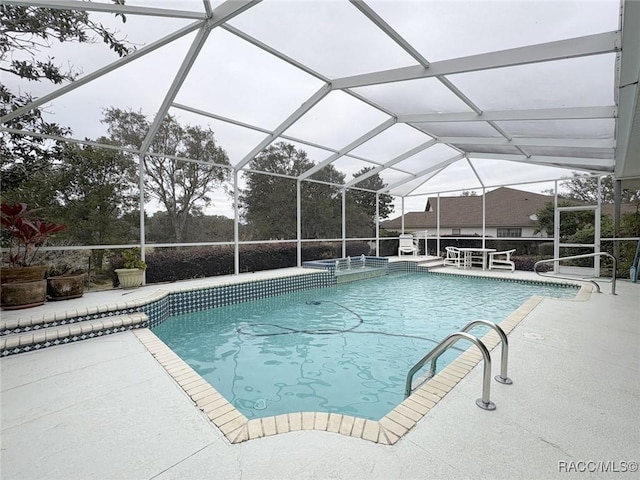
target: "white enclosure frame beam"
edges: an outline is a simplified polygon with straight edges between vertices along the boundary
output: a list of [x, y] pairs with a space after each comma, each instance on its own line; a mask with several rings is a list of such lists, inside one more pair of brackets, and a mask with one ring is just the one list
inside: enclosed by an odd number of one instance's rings
[[[369, 6], [363, 0], [350, 0], [351, 3], [373, 23], [423, 67], [428, 69], [430, 64], [428, 60]], [[462, 92], [450, 81], [443, 76], [438, 76], [437, 79], [456, 96], [479, 115], [482, 110], [477, 106]], [[347, 91], [355, 96], [355, 92], [348, 90]], [[365, 99], [366, 103], [372, 104], [370, 100]], [[381, 109], [380, 105], [372, 105], [377, 108]]]
[[[555, 215], [554, 219], [557, 223], [554, 238], [554, 252], [555, 258], [560, 258], [560, 253], [559, 249], [562, 247], [569, 248], [584, 247], [593, 249], [595, 254], [601, 252], [601, 241], [600, 237], [601, 233], [601, 177], [600, 175], [597, 180], [598, 181], [596, 197], [597, 197], [597, 205], [586, 205], [566, 207], [560, 207], [555, 204]], [[578, 211], [592, 211], [594, 214], [594, 244], [582, 244], [560, 243], [561, 212], [576, 212]], [[600, 257], [594, 257], [594, 277], [600, 277]], [[554, 262], [558, 271], [560, 267], [559, 262]], [[557, 245], [557, 253], [555, 250], [556, 243]]]
[[[428, 60], [410, 44], [394, 29], [372, 9], [361, 0], [350, 0], [353, 5], [359, 10], [373, 23], [392, 39], [399, 46], [419, 63], [423, 68], [429, 68], [430, 64]], [[478, 114], [481, 113], [481, 109], [478, 107], [451, 82], [443, 76], [438, 76], [437, 79], [447, 88]]]
[[378, 256], [380, 255], [379, 249], [380, 247], [380, 194], [376, 192], [375, 196], [376, 202], [376, 217], [375, 236], [376, 240], [375, 241], [375, 255]]
[[329, 84], [325, 84], [318, 90], [283, 122], [269, 135], [264, 139], [253, 149], [238, 163], [237, 168], [242, 168], [250, 162], [261, 152], [280, 136], [285, 131], [312, 108], [331, 92], [331, 88]]
[[[144, 156], [149, 149], [153, 140], [176, 96], [212, 29], [222, 23], [254, 5], [259, 2], [242, 0], [235, 2], [228, 1], [222, 4], [213, 11], [213, 18], [203, 23], [195, 37], [168, 91], [140, 148], [140, 156], [139, 165], [141, 194], [140, 211], [141, 223], [145, 222], [144, 193]], [[235, 250], [234, 255], [235, 273], [239, 274], [239, 250], [238, 237], [235, 237]], [[237, 169], [234, 176], [234, 188], [237, 193]], [[141, 238], [141, 250], [144, 258], [145, 252], [145, 244]], [[234, 219], [234, 236], [236, 235], [238, 219]], [[235, 217], [238, 213], [236, 200]]]
[[303, 180], [308, 178], [325, 167], [353, 150], [381, 133], [397, 123], [395, 118], [390, 118], [381, 124], [366, 133], [333, 155], [315, 165], [315, 166], [304, 172], [299, 177], [299, 179]]
[[254, 37], [235, 27], [227, 24], [220, 27], [228, 32], [257, 47], [285, 62], [301, 70], [325, 83], [329, 83], [330, 79], [316, 71], [270, 46], [262, 42]]
[[435, 140], [430, 140], [400, 155], [380, 166], [376, 167], [364, 174], [353, 179], [345, 184], [345, 188], [349, 188], [363, 181], [368, 178], [377, 174], [381, 171], [389, 168], [396, 164], [401, 162], [415, 155], [420, 152], [426, 150], [438, 142]]
[[237, 206], [239, 205], [238, 170], [234, 170], [233, 174], [234, 196], [234, 206], [235, 204], [234, 213], [234, 274], [237, 275], [240, 273], [240, 263], [239, 240], [239, 225], [240, 221], [239, 214], [239, 209]]
[[482, 189], [482, 246], [483, 250], [486, 246], [486, 189], [483, 184]]
[[429, 67], [429, 62], [396, 31], [369, 6], [361, 0], [349, 0], [351, 4], [355, 7], [369, 19], [373, 23], [385, 33], [398, 45], [421, 64], [425, 68]]
[[459, 160], [466, 156], [463, 154], [459, 154], [455, 156], [443, 161], [437, 163], [419, 172], [412, 176], [412, 178], [402, 180], [386, 186], [378, 191], [378, 193], [387, 193], [391, 190], [407, 183], [409, 183], [438, 170], [442, 170], [442, 169]]
[[[599, 176], [597, 180], [597, 208], [595, 212], [594, 241], [594, 253], [601, 253], [601, 215], [602, 193], [602, 176]], [[600, 256], [593, 257], [594, 265], [594, 271], [595, 277], [600, 277]]]
[[639, 112], [640, 104], [640, 30], [638, 26], [640, 22], [640, 2], [629, 0], [623, 0], [622, 5], [622, 27], [624, 48], [620, 57], [619, 70], [617, 78], [616, 100], [619, 107], [619, 117], [616, 126], [616, 137], [618, 141], [618, 147], [616, 153], [616, 161], [615, 176], [619, 179], [630, 178], [637, 178], [638, 168], [634, 168], [638, 161], [638, 153], [640, 149], [640, 116]]
[[[224, 122], [270, 135], [274, 133], [272, 130], [270, 130], [243, 122], [209, 112], [185, 105], [174, 102], [172, 103], [172, 107]], [[340, 153], [337, 149], [298, 138], [282, 134], [279, 138], [309, 146], [333, 153]], [[359, 156], [348, 154], [347, 157], [381, 166], [380, 162]]]
[[[138, 165], [138, 186], [139, 190], [138, 194], [139, 208], [140, 245], [141, 259], [144, 263], [146, 259], [146, 229], [145, 225], [146, 221], [145, 216], [145, 182], [146, 172], [145, 163], [140, 156], [139, 158]], [[143, 273], [143, 279], [142, 284], [146, 286], [146, 269]]]
[[[382, 30], [395, 42], [417, 61], [423, 68], [429, 68], [429, 62], [385, 21], [379, 16], [369, 7], [360, 0], [351, 0], [352, 4], [373, 22], [376, 26]], [[435, 77], [438, 80], [455, 95], [477, 114], [481, 114], [483, 111], [449, 80], [443, 74]], [[499, 126], [490, 120], [488, 124], [507, 139], [510, 139], [509, 135]], [[522, 154], [529, 155], [525, 151], [518, 147]]]
[[302, 218], [301, 203], [301, 181], [297, 179], [296, 184], [296, 238], [297, 262], [297, 266], [300, 267], [302, 266], [302, 244], [301, 240], [302, 236], [301, 227]]
[[498, 160], [503, 160], [524, 163], [529, 163], [547, 166], [551, 166], [568, 169], [575, 169], [598, 172], [613, 172], [614, 164], [614, 159], [565, 157], [551, 156], [535, 156], [528, 157], [509, 154], [499, 154], [479, 152], [468, 152], [467, 155], [470, 158]]
[[[554, 247], [554, 258], [560, 258], [560, 249], [559, 245], [560, 233], [560, 212], [558, 211], [559, 205], [559, 195], [558, 182], [557, 179], [554, 183], [554, 225], [553, 229]], [[554, 268], [553, 272], [556, 274], [559, 273], [559, 262], [555, 261], [554, 264]]]
[[[283, 61], [326, 83], [330, 83], [331, 79], [290, 57], [270, 46], [265, 44], [248, 34], [235, 27], [226, 24], [220, 27], [229, 32], [265, 51]], [[395, 116], [395, 114], [386, 108], [374, 102], [370, 99], [350, 89], [344, 89], [345, 93], [382, 112], [390, 116]], [[283, 138], [288, 138], [283, 135], [280, 136]], [[300, 142], [302, 143], [309, 144], [308, 142]], [[354, 156], [355, 159], [359, 158]], [[327, 149], [331, 151], [333, 149]]]
[[404, 114], [398, 115], [398, 123], [466, 122], [511, 121], [553, 120], [590, 119], [598, 119], [615, 118], [617, 111], [616, 106], [597, 106], [595, 107], [579, 107], [544, 109], [533, 109], [498, 111], [484, 111], [480, 114], [469, 112], [439, 113], [411, 114]]
[[183, 10], [167, 9], [150, 7], [123, 5], [119, 5], [111, 3], [105, 3], [65, 0], [3, 0], [3, 4], [21, 6], [33, 6], [43, 8], [48, 8], [62, 10], [73, 10], [123, 14], [124, 15], [135, 15], [176, 18], [193, 19], [206, 19], [206, 13], [202, 12]]
[[140, 150], [131, 148], [118, 146], [116, 145], [104, 144], [86, 139], [78, 139], [70, 137], [63, 137], [55, 135], [45, 134], [38, 132], [2, 127], [0, 125], [0, 132], [5, 132], [15, 134], [47, 139], [74, 144], [87, 145], [110, 150], [129, 153], [137, 155]]
[[533, 147], [542, 146], [546, 147], [591, 148], [615, 148], [615, 139], [581, 138], [551, 138], [519, 137], [512, 137], [511, 140], [495, 137], [456, 137], [445, 136], [437, 138], [440, 143], [459, 145], [477, 145], [500, 146], [529, 146]]
[[188, 74], [205, 42], [211, 30], [204, 24], [197, 34], [174, 79], [163, 101], [145, 138], [142, 143], [140, 150], [141, 158], [147, 152], [171, 105]]
[[91, 73], [83, 76], [77, 80], [68, 84], [21, 107], [9, 113], [0, 119], [0, 124], [5, 123], [25, 113], [41, 106], [100, 77], [117, 69], [162, 47], [202, 27], [203, 21], [198, 21], [184, 27], [170, 34], [119, 59], [114, 62]]
[[205, 9], [206, 14], [209, 18], [213, 16], [213, 9], [210, 0], [201, 0], [203, 1], [203, 5]]
[[207, 20], [208, 27], [211, 29], [221, 26], [226, 22], [261, 2], [263, 0], [227, 0], [214, 9], [211, 16]]
[[347, 236], [346, 227], [346, 189], [342, 189], [341, 193], [342, 203], [341, 217], [342, 239], [342, 258], [346, 258], [346, 234]]
[[334, 89], [340, 89], [351, 88], [454, 74], [529, 64], [616, 52], [620, 51], [620, 31], [614, 31], [580, 37], [498, 51], [430, 63], [429, 68], [421, 66], [411, 66], [335, 79], [332, 83]]
[[485, 248], [486, 244], [486, 187], [482, 179], [477, 170], [469, 158], [466, 158], [467, 163], [472, 170], [474, 174], [481, 186], [483, 194], [482, 195], [482, 248]]
[[[371, 21], [418, 62], [423, 68], [429, 68], [429, 61], [424, 57], [414, 48], [397, 32], [392, 27], [361, 0], [350, 0], [353, 5], [357, 8]], [[443, 74], [435, 77], [448, 89], [477, 114], [481, 114], [482, 110], [472, 101], [448, 79]], [[507, 139], [510, 139], [509, 135], [499, 126], [490, 120], [488, 124]], [[523, 154], [528, 155], [523, 149], [518, 148]]]
[[437, 196], [437, 209], [436, 224], [437, 246], [437, 250], [436, 255], [439, 255], [441, 251], [441, 232], [440, 209], [440, 193], [438, 193]]
[[443, 166], [437, 170], [429, 174], [429, 175], [422, 179], [422, 182], [413, 188], [408, 192], [404, 193], [404, 197], [409, 197], [413, 195], [411, 194], [420, 188], [427, 182], [431, 179], [438, 175], [450, 165], [451, 164], [446, 164], [448, 165]]
[[197, 57], [208, 37], [211, 30], [231, 19], [255, 5], [262, 0], [227, 0], [212, 11], [212, 17], [206, 20], [200, 30], [197, 34], [178, 71], [167, 93], [141, 146], [140, 153], [142, 157], [149, 148], [158, 130]]

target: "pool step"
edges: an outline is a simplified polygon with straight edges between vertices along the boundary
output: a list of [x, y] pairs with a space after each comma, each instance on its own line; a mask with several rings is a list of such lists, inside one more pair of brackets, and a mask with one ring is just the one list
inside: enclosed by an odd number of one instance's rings
[[439, 268], [444, 266], [444, 261], [442, 257], [431, 257], [427, 259], [418, 263], [418, 266], [424, 267], [430, 270], [435, 268]]
[[142, 312], [124, 315], [106, 317], [68, 324], [36, 329], [19, 333], [7, 334], [0, 336], [0, 355], [5, 356], [56, 345], [68, 343], [127, 330], [140, 326], [148, 321], [148, 316]]

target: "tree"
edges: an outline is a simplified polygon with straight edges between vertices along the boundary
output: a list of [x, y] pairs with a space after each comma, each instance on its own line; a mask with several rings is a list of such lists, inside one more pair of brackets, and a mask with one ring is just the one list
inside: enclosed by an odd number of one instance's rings
[[[590, 244], [594, 242], [595, 238], [594, 215], [592, 211], [570, 211], [562, 213], [560, 225], [560, 241], [564, 243], [583, 244]], [[592, 205], [597, 203], [597, 178], [580, 176], [574, 172], [573, 177], [562, 186], [568, 191], [558, 202], [559, 207], [582, 205]], [[640, 233], [640, 191], [623, 191], [621, 196], [622, 203], [631, 203], [636, 205], [636, 212], [623, 214], [621, 218], [619, 237], [637, 237]], [[635, 242], [621, 242], [618, 254], [618, 271], [620, 275], [625, 276], [629, 269], [635, 252]], [[544, 207], [537, 212], [538, 222], [538, 231], [546, 231], [549, 235], [553, 235], [554, 221], [554, 206], [552, 202], [547, 202]], [[614, 230], [613, 219], [606, 215], [601, 215], [601, 235], [603, 251], [614, 254], [614, 243], [605, 240], [614, 236]], [[608, 203], [615, 202], [612, 176], [602, 177], [601, 183], [602, 203]], [[570, 254], [593, 253], [590, 249], [574, 250]], [[589, 264], [585, 259], [584, 263]]]
[[[216, 145], [214, 133], [210, 128], [188, 125], [181, 125], [176, 118], [167, 115], [162, 121], [157, 133], [154, 137], [149, 150], [143, 157], [146, 183], [145, 189], [152, 196], [159, 200], [166, 210], [171, 228], [176, 242], [183, 242], [187, 235], [188, 221], [191, 215], [202, 214], [203, 208], [212, 204], [208, 193], [214, 188], [224, 186], [230, 176], [230, 170], [221, 165], [229, 165], [227, 154], [222, 148]], [[105, 110], [103, 122], [107, 124], [111, 140], [119, 145], [139, 149], [152, 123], [141, 112], [125, 111], [112, 107]], [[173, 157], [182, 157], [186, 160], [179, 160]]]
[[[51, 57], [45, 60], [38, 58], [36, 54], [43, 47], [50, 47], [54, 40], [62, 42], [95, 43], [97, 36], [121, 57], [130, 53], [130, 49], [123, 40], [117, 38], [116, 34], [99, 23], [93, 21], [87, 12], [78, 10], [66, 10], [24, 6], [7, 5], [1, 4], [0, 9], [0, 59], [5, 63], [7, 55], [11, 52], [11, 59], [0, 70], [28, 80], [38, 80], [45, 79], [57, 84], [67, 81], [73, 81], [79, 73], [73, 67], [56, 65]], [[125, 0], [111, 0], [116, 4], [123, 5]], [[116, 13], [125, 23], [127, 17]]]
[[[598, 200], [598, 182], [597, 177], [581, 175], [573, 171], [573, 177], [562, 184], [563, 191], [558, 202], [558, 206], [563, 207], [583, 205], [596, 205]], [[577, 211], [575, 212], [563, 212], [560, 227], [560, 237], [563, 242], [589, 225], [593, 225], [593, 213], [588, 211]], [[538, 231], [546, 231], [548, 235], [553, 235], [554, 207], [553, 202], [549, 202], [537, 213], [538, 221]], [[613, 180], [612, 176], [604, 176], [601, 181], [601, 203], [614, 203], [615, 199]], [[634, 203], [640, 208], [640, 191], [634, 191], [622, 190], [621, 195], [621, 203]], [[602, 229], [609, 220], [602, 216], [601, 221]], [[554, 194], [553, 190], [548, 190], [543, 193]], [[588, 236], [587, 232], [578, 236]]]
[[[352, 197], [357, 205], [373, 219], [376, 215], [375, 194], [368, 192], [364, 192], [360, 190], [354, 190]], [[387, 186], [378, 173], [365, 179], [357, 184], [359, 188], [375, 191], [380, 190]], [[393, 196], [386, 194], [379, 194], [379, 215], [382, 219], [387, 218], [394, 211], [393, 202]], [[364, 167], [353, 175], [354, 179], [371, 171], [375, 167]]]
[[[40, 49], [50, 47], [54, 41], [65, 42], [94, 43], [98, 36], [121, 57], [130, 52], [127, 43], [116, 37], [114, 32], [91, 20], [87, 12], [1, 4], [0, 9], [0, 70], [6, 75], [14, 76], [31, 81], [45, 80], [57, 84], [75, 79], [78, 73], [73, 66], [56, 65], [52, 58], [40, 59]], [[55, 162], [60, 156], [61, 146], [58, 141], [3, 131], [0, 135], [0, 169], [3, 180], [3, 198], [24, 201], [35, 207], [43, 207], [52, 204], [56, 195], [51, 180], [55, 172]], [[38, 107], [5, 123], [5, 128], [62, 137], [70, 133], [69, 129], [44, 120]], [[30, 103], [33, 99], [28, 92], [14, 93], [4, 83], [0, 85], [0, 117]], [[111, 0], [117, 4], [123, 4], [125, 0]]]
[[[562, 184], [563, 191], [562, 196], [567, 198], [577, 200], [589, 204], [596, 204], [598, 200], [598, 177], [581, 175], [576, 172], [572, 172], [573, 177]], [[615, 203], [613, 176], [606, 176], [601, 178], [601, 187], [602, 203]], [[640, 203], [640, 191], [633, 191], [623, 190], [621, 193], [621, 199], [622, 203]]]
[[[594, 219], [594, 215], [592, 211], [570, 211], [562, 213], [562, 221], [560, 225], [560, 239], [564, 242], [582, 228], [588, 225], [593, 225]], [[546, 232], [547, 235], [553, 236], [554, 232], [554, 220], [555, 210], [553, 202], [547, 202], [537, 213], [537, 222], [538, 226], [536, 232]], [[574, 200], [559, 199], [558, 204], [559, 207], [567, 207], [579, 205], [579, 201]]]
[[[376, 197], [375, 193], [353, 189], [348, 191], [347, 202], [347, 208], [348, 232], [350, 237], [370, 237], [374, 235], [376, 216]], [[377, 191], [385, 187], [386, 185], [378, 173], [358, 183], [357, 186], [368, 190]], [[391, 195], [385, 194], [379, 195], [379, 215], [381, 219], [387, 218], [393, 211], [393, 199]], [[353, 175], [354, 179], [365, 174], [374, 169], [374, 167], [365, 167]]]
[[[3, 198], [10, 202], [24, 202], [36, 208], [49, 205], [54, 201], [55, 195], [52, 180], [54, 173], [54, 162], [60, 157], [61, 147], [59, 143], [42, 138], [3, 131], [0, 135], [0, 170], [2, 177]], [[10, 121], [5, 126], [12, 129], [33, 131], [49, 135], [64, 136], [69, 131], [55, 124], [44, 121], [40, 110], [33, 110], [18, 118]], [[0, 85], [0, 116], [4, 116], [14, 109], [19, 107], [31, 101], [31, 97], [27, 95], [17, 96], [10, 92], [5, 85]]]
[[[297, 216], [296, 199], [297, 195], [295, 179], [249, 172], [246, 177], [248, 186], [242, 190], [239, 199], [243, 215], [255, 237], [262, 239], [289, 239], [296, 238], [296, 226]], [[305, 181], [301, 183], [302, 238], [335, 238], [341, 236], [341, 194], [338, 187], [321, 183]], [[293, 145], [281, 142], [268, 147], [251, 162], [252, 169], [296, 177], [314, 166], [303, 150], [296, 149]], [[316, 180], [333, 183], [342, 183], [345, 177], [330, 164], [313, 176]]]
[[[114, 243], [121, 243], [123, 238], [127, 238], [129, 225], [122, 217], [135, 206], [137, 201], [136, 165], [130, 155], [110, 149], [67, 144], [62, 151], [63, 161], [59, 169], [60, 183], [59, 200], [62, 207], [63, 217], [69, 227], [69, 232], [75, 241], [83, 245], [96, 245]], [[104, 250], [94, 250], [94, 265], [101, 266]], [[113, 143], [105, 138], [99, 138], [97, 142], [107, 144]]]
[[[187, 235], [184, 240], [187, 242], [214, 242], [231, 241], [234, 237], [234, 223], [233, 219], [217, 215], [200, 215], [190, 215], [187, 224]], [[146, 237], [149, 242], [168, 243], [172, 241], [171, 226], [167, 212], [160, 211], [153, 214], [146, 223]]]

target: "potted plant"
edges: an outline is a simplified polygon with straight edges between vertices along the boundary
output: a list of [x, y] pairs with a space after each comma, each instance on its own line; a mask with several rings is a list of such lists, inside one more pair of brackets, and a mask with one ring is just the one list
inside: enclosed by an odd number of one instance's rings
[[47, 283], [47, 296], [49, 300], [64, 300], [82, 297], [84, 293], [86, 274], [84, 270], [86, 258], [81, 252], [66, 252], [57, 252], [49, 261], [46, 277]]
[[44, 277], [47, 266], [37, 263], [39, 248], [56, 233], [65, 229], [67, 225], [62, 225], [46, 222], [40, 219], [29, 219], [33, 212], [24, 203], [12, 204], [1, 203], [1, 219], [3, 244], [9, 246], [5, 264], [0, 270], [1, 298], [2, 309], [16, 309], [42, 305], [46, 299], [46, 283]]
[[141, 259], [141, 252], [139, 248], [134, 248], [123, 251], [122, 255], [124, 260], [124, 268], [115, 269], [119, 283], [122, 288], [135, 288], [142, 285], [144, 278], [144, 272], [147, 267], [146, 263]]

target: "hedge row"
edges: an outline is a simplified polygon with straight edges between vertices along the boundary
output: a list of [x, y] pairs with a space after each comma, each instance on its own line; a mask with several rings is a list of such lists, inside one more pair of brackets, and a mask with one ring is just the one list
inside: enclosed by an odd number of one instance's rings
[[[533, 271], [533, 268], [536, 262], [543, 259], [548, 258], [543, 256], [512, 256], [511, 258], [515, 265], [515, 270], [526, 271]], [[537, 271], [542, 272], [546, 272], [552, 270], [552, 264], [542, 264], [538, 267]]]
[[[148, 252], [145, 259], [147, 264], [146, 279], [148, 284], [234, 274], [234, 249], [230, 246], [216, 246], [214, 247], [168, 248], [155, 249]], [[240, 272], [254, 272], [295, 266], [297, 262], [297, 251], [295, 242], [285, 244], [267, 244], [243, 245], [240, 249]], [[341, 242], [323, 243], [303, 244], [302, 251], [303, 261], [338, 258], [342, 257]], [[534, 263], [544, 257], [519, 255], [512, 257], [517, 270], [532, 271]], [[368, 242], [347, 242], [347, 256], [357, 256], [370, 253]], [[114, 270], [125, 265], [120, 251], [110, 256], [110, 271], [114, 287], [119, 284]], [[539, 271], [546, 271], [550, 266], [542, 265]]]
[[[232, 274], [234, 273], [234, 249], [230, 246], [215, 246], [213, 247], [171, 248], [154, 249], [148, 252], [145, 259], [147, 264], [146, 283], [157, 283]], [[297, 248], [295, 242], [285, 244], [266, 244], [246, 245], [240, 246], [240, 272], [251, 272], [297, 266]], [[337, 258], [341, 258], [341, 243], [324, 243], [302, 244], [302, 257], [304, 261]], [[347, 255], [356, 256], [369, 253], [369, 245], [365, 242], [347, 242]], [[112, 254], [110, 261], [110, 271], [114, 286], [118, 285], [117, 276], [113, 270], [124, 267], [124, 261], [120, 252]]]

